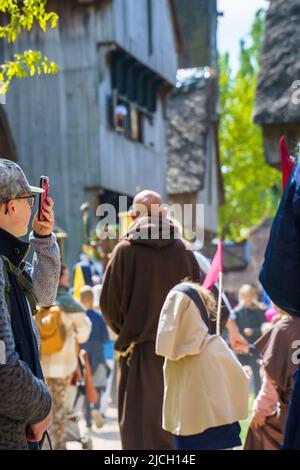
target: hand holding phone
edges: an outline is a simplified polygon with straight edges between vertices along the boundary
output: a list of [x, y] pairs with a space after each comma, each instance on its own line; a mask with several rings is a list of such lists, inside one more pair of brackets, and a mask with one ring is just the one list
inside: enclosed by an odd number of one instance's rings
[[46, 176], [41, 176], [40, 181], [40, 187], [45, 190], [44, 191], [39, 197], [39, 205], [38, 220], [42, 222], [46, 221], [46, 219], [43, 214], [43, 210], [47, 204], [47, 200], [49, 196], [49, 191], [50, 187], [49, 178]]

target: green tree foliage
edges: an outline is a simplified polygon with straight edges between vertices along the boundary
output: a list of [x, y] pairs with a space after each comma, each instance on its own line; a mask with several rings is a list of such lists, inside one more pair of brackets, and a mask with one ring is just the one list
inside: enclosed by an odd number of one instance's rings
[[[45, 32], [48, 26], [54, 29], [57, 25], [58, 17], [56, 13], [46, 11], [46, 0], [26, 0], [22, 1], [16, 0], [0, 0], [1, 25], [0, 28], [0, 38], [10, 43], [15, 42], [24, 31], [30, 31], [35, 23]], [[38, 51], [27, 50], [22, 53], [14, 54], [12, 59], [0, 65], [0, 94], [6, 94], [13, 78], [23, 78], [37, 74], [55, 74], [58, 70], [57, 64], [51, 61]]]
[[220, 84], [220, 143], [221, 161], [225, 190], [225, 203], [220, 209], [220, 214], [219, 234], [221, 238], [236, 241], [241, 241], [246, 238], [250, 230], [266, 217], [273, 216], [277, 206], [280, 192], [281, 177], [280, 172], [265, 163], [261, 128], [253, 123], [252, 115], [254, 107], [256, 86], [264, 24], [264, 11], [260, 10], [257, 14], [251, 31], [248, 45], [241, 40], [240, 59], [240, 67], [235, 76], [231, 77], [228, 54], [221, 56], [219, 60]]

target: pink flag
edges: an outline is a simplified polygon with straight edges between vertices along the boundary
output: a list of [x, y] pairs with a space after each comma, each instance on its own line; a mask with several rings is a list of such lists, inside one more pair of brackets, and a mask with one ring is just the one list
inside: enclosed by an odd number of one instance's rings
[[282, 182], [283, 190], [284, 190], [287, 183], [292, 172], [294, 166], [294, 162], [291, 159], [288, 150], [285, 138], [283, 135], [280, 139], [281, 160], [282, 168]]
[[219, 272], [223, 272], [222, 251], [222, 241], [219, 241], [216, 253], [213, 259], [209, 270], [204, 281], [203, 285], [206, 289], [211, 290], [215, 283], [217, 283], [219, 279]]

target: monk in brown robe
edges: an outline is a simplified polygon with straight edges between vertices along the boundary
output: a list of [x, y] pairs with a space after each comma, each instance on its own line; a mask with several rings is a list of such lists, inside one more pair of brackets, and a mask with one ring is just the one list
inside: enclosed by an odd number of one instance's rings
[[262, 387], [254, 403], [254, 415], [247, 435], [244, 450], [279, 450], [283, 442], [285, 425], [287, 417], [288, 407], [291, 397], [294, 380], [294, 373], [298, 367], [297, 352], [297, 347], [299, 353], [300, 327], [300, 318], [284, 314], [280, 320], [275, 324], [273, 328], [260, 338], [255, 344], [256, 348], [260, 353], [264, 374]]
[[166, 297], [171, 288], [187, 277], [200, 282], [200, 269], [193, 253], [182, 239], [178, 238], [178, 233], [174, 224], [166, 218], [164, 211], [158, 208], [162, 203], [160, 195], [151, 191], [143, 191], [134, 198], [135, 220], [128, 233], [119, 243], [114, 250], [105, 273], [100, 302], [100, 307], [107, 323], [118, 336], [115, 347], [120, 353], [120, 379], [118, 389], [118, 411], [122, 445], [124, 450], [152, 450], [173, 449], [172, 435], [162, 429], [162, 411], [164, 386], [163, 381], [163, 358], [155, 355], [155, 343], [160, 312]]

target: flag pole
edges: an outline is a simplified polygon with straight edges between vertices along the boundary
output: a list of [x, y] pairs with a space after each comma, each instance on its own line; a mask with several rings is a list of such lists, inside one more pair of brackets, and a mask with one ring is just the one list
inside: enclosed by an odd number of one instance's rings
[[223, 272], [221, 271], [219, 271], [219, 286], [218, 299], [217, 318], [217, 335], [220, 335], [221, 329], [221, 315], [222, 299], [223, 281]]

